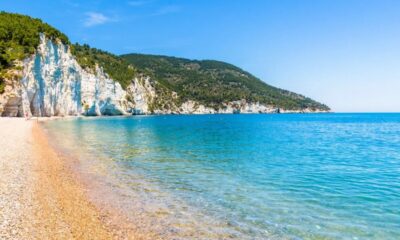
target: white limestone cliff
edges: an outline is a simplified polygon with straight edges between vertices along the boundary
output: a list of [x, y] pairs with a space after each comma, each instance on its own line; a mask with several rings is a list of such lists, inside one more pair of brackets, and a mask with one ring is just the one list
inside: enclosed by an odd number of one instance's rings
[[151, 105], [155, 100], [157, 96], [156, 91], [154, 87], [151, 83], [149, 77], [137, 77], [132, 80], [131, 84], [127, 88], [128, 98], [132, 103], [133, 106], [132, 111], [133, 114], [149, 114], [151, 111]]
[[41, 42], [37, 49], [36, 54], [27, 59], [22, 63], [21, 80], [13, 85], [13, 95], [7, 94], [8, 98], [3, 96], [3, 115], [16, 116], [56, 116], [79, 115], [83, 114], [90, 115], [113, 115], [126, 114], [127, 102], [125, 98], [126, 93], [119, 84], [110, 78], [98, 67], [92, 72], [82, 69], [70, 52], [68, 47], [60, 42], [54, 42], [41, 35]]

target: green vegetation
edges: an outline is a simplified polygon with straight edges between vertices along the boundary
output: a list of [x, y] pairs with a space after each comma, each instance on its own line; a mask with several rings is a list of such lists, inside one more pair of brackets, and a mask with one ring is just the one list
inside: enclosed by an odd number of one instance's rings
[[0, 79], [0, 93], [1, 95], [4, 91], [5, 85], [4, 81]]
[[94, 70], [96, 63], [104, 69], [104, 70], [111, 78], [120, 83], [123, 88], [126, 88], [134, 77], [136, 73], [135, 69], [128, 62], [121, 58], [117, 56], [107, 52], [94, 48], [90, 48], [88, 44], [80, 45], [77, 43], [71, 46], [71, 52], [76, 58], [78, 62], [83, 68], [88, 69]]
[[48, 37], [52, 39], [58, 39], [65, 43], [69, 43], [68, 39], [64, 34], [47, 24], [42, 22], [41, 20], [18, 14], [7, 13], [2, 11], [0, 14], [0, 71], [4, 73], [3, 69], [13, 67], [15, 60], [21, 60], [34, 53], [37, 47], [40, 43], [40, 33], [44, 33]]
[[183, 101], [191, 99], [197, 100], [201, 103], [211, 107], [220, 107], [223, 102], [239, 100], [244, 99], [250, 102], [259, 102], [264, 104], [268, 104], [287, 109], [303, 109], [307, 108], [329, 110], [327, 106], [319, 103], [311, 99], [292, 92], [273, 87], [263, 82], [249, 73], [244, 71], [237, 67], [227, 63], [209, 60], [201, 61], [179, 58], [163, 56], [136, 54], [129, 54], [121, 56], [135, 66], [138, 70], [151, 76], [156, 80], [173, 91], [177, 92]]

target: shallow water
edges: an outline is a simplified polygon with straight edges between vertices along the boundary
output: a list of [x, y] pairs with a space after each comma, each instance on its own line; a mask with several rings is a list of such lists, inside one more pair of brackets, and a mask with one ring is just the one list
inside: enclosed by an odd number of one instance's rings
[[113, 204], [118, 204], [132, 217], [153, 219], [142, 227], [159, 225], [159, 229], [166, 237], [214, 239], [221, 238], [260, 239], [400, 239], [400, 114], [298, 114], [286, 115], [272, 114], [264, 115], [142, 116], [103, 118], [86, 118], [50, 121], [43, 124], [56, 144], [71, 152], [78, 153], [82, 168], [91, 173], [111, 187], [120, 198], [111, 200]]

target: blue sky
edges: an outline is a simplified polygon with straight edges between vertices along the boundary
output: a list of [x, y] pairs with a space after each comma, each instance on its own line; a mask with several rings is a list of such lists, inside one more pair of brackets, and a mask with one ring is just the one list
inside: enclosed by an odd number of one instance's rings
[[245, 0], [117, 0], [110, 1], [90, 0], [81, 1], [73, 0], [32, 1], [21, 0], [1, 0], [0, 10], [20, 13], [40, 18], [67, 34], [73, 42], [87, 43], [92, 46], [118, 54], [135, 52], [170, 55], [195, 59], [214, 59], [230, 62], [252, 73], [269, 84], [303, 94], [328, 104], [335, 111], [355, 112], [372, 111], [388, 112], [393, 111], [400, 112], [400, 1], [394, 0]]

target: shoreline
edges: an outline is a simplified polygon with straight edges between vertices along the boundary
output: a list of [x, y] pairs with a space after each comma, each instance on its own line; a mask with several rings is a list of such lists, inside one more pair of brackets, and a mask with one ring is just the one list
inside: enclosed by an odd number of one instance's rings
[[[76, 148], [70, 148], [73, 142], [61, 142], [55, 139], [48, 144], [63, 158], [64, 165], [68, 167], [78, 182], [83, 186], [86, 191], [85, 198], [89, 200], [101, 213], [106, 215], [104, 219], [108, 225], [111, 225], [111, 229], [115, 228], [124, 231], [128, 230], [133, 234], [127, 235], [135, 237], [130, 239], [149, 239], [153, 240], [180, 239], [232, 239], [232, 237], [223, 233], [212, 233], [204, 226], [213, 227], [204, 222], [201, 226], [197, 225], [199, 220], [191, 217], [182, 220], [183, 216], [178, 217], [175, 215], [173, 207], [169, 206], [164, 200], [160, 201], [155, 195], [150, 197], [145, 193], [138, 193], [134, 191], [114, 176], [106, 173], [110, 166], [112, 170], [119, 167], [115, 165], [111, 166], [109, 157], [98, 153], [92, 153], [84, 149]], [[46, 127], [40, 124], [43, 134], [49, 139], [57, 138], [52, 130], [47, 131]], [[143, 175], [139, 177], [143, 189], [147, 189], [149, 184]], [[166, 192], [161, 189], [156, 190], [162, 192], [164, 198], [168, 195], [170, 200], [173, 198]], [[191, 207], [187, 206], [183, 209], [188, 209]], [[223, 223], [218, 222], [221, 227]], [[96, 158], [89, 161], [86, 160]]]
[[40, 125], [35, 121], [18, 118], [0, 118], [0, 124], [4, 130], [0, 131], [1, 143], [4, 150], [0, 154], [0, 208], [2, 213], [0, 217], [0, 239], [7, 239], [144, 239], [148, 238], [134, 230], [134, 227], [116, 212], [100, 209], [90, 201], [87, 195], [88, 189], [71, 168], [61, 154], [51, 147], [49, 140]]
[[24, 119], [28, 121], [32, 121], [41, 122], [52, 120], [60, 120], [75, 119], [79, 118], [86, 119], [107, 118], [112, 117], [119, 117], [123, 118], [126, 117], [149, 116], [190, 116], [213, 115], [289, 115], [298, 114], [302, 115], [323, 114], [337, 114], [337, 112], [327, 111], [316, 111], [314, 112], [292, 112], [270, 113], [198, 113], [176, 114], [135, 114], [123, 115], [125, 114], [117, 115], [104, 115], [94, 116], [78, 115], [56, 116], [50, 116], [48, 117], [44, 116], [40, 117], [32, 116], [27, 119], [24, 117], [0, 117], [0, 118], [19, 119]]
[[[0, 153], [0, 213], [0, 239], [149, 239], [153, 240], [162, 239], [189, 239], [196, 236], [205, 238], [228, 239], [233, 238], [224, 233], [211, 233], [206, 226], [198, 228], [195, 220], [190, 217], [183, 222], [178, 221], [175, 215], [170, 215], [168, 207], [164, 210], [157, 207], [140, 196], [127, 196], [124, 190], [115, 190], [96, 175], [81, 169], [82, 165], [79, 161], [79, 153], [69, 153], [52, 141], [52, 137], [42, 125], [45, 121], [57, 120], [61, 118], [50, 118], [26, 120], [22, 118], [0, 118], [0, 126], [6, 130], [0, 132], [0, 144], [9, 151]], [[11, 210], [3, 213], [3, 209]], [[184, 230], [179, 228], [185, 226]]]
[[[226, 223], [203, 214], [201, 219], [191, 217], [193, 213], [200, 214], [200, 212], [190, 211], [177, 215], [169, 205], [163, 202], [159, 205], [158, 199], [143, 198], [127, 189], [119, 186], [114, 190], [115, 181], [104, 181], [103, 176], [98, 175], [81, 162], [80, 157], [84, 152], [76, 151], [70, 152], [53, 139], [53, 135], [42, 124], [53, 119], [50, 118], [42, 121], [26, 120], [19, 118], [0, 118], [0, 126], [11, 129], [17, 127], [25, 126], [25, 135], [20, 138], [29, 141], [29, 147], [20, 146], [11, 152], [23, 152], [27, 157], [25, 162], [20, 162], [18, 157], [15, 162], [20, 164], [12, 168], [22, 169], [27, 173], [23, 175], [15, 174], [28, 181], [21, 183], [21, 189], [30, 194], [23, 201], [26, 206], [15, 216], [7, 215], [20, 225], [2, 226], [0, 216], [0, 239], [149, 239], [153, 240], [162, 239], [237, 239], [229, 233], [211, 231], [212, 226], [226, 227]], [[12, 192], [14, 183], [4, 179]], [[191, 206], [183, 206], [182, 209], [189, 209]], [[0, 210], [4, 207], [0, 200]], [[11, 145], [9, 140], [4, 143]], [[7, 161], [12, 161], [10, 157]], [[30, 161], [30, 165], [25, 163]]]

